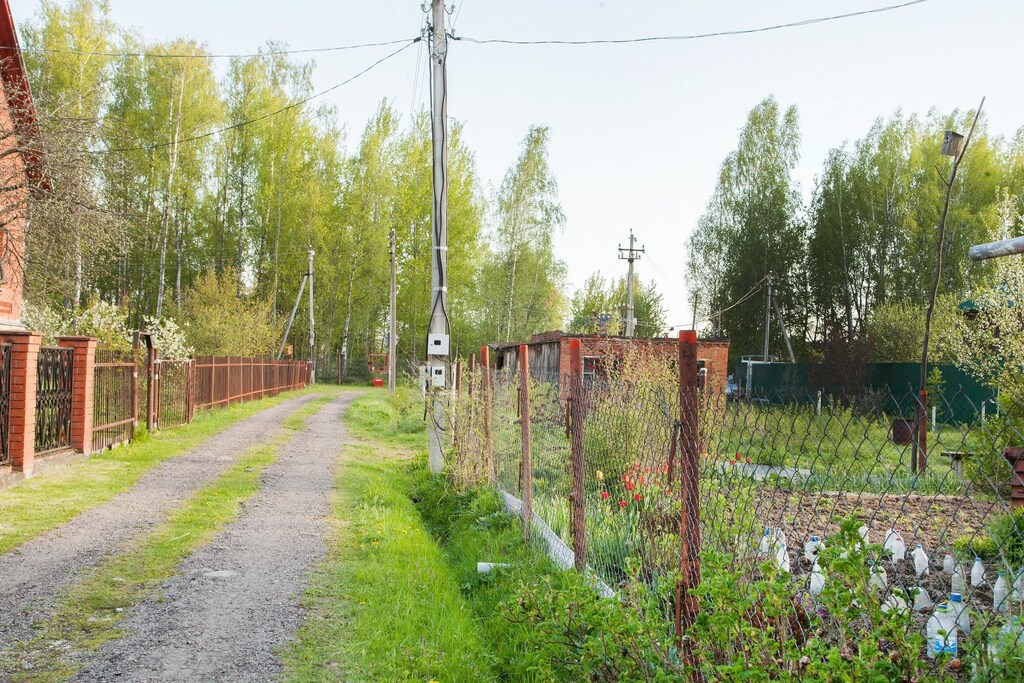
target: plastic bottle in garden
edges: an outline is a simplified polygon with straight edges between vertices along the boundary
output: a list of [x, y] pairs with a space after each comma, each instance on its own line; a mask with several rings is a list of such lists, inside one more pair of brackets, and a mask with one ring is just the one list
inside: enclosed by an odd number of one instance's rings
[[934, 658], [941, 654], [946, 654], [957, 657], [957, 627], [955, 619], [950, 615], [948, 603], [940, 603], [933, 614], [929, 619], [926, 627], [928, 643], [928, 657]]
[[804, 555], [807, 560], [812, 563], [816, 562], [818, 554], [824, 545], [819, 536], [812, 535], [809, 541], [806, 542], [804, 546]]
[[912, 553], [914, 562], [916, 576], [919, 581], [928, 570], [928, 557], [923, 548], [922, 544], [918, 543]]
[[900, 614], [905, 614], [908, 610], [908, 606], [906, 601], [902, 595], [895, 591], [885, 599], [880, 608], [882, 612], [887, 613], [891, 611]]
[[891, 527], [887, 533], [883, 545], [883, 550], [891, 553], [892, 561], [894, 564], [905, 559], [906, 551], [906, 545], [898, 531]]
[[963, 568], [960, 563], [955, 563], [952, 572], [951, 587], [953, 593], [962, 594], [966, 592], [967, 586]]
[[881, 564], [877, 564], [872, 561], [869, 561], [870, 572], [869, 585], [882, 592], [886, 590], [888, 582], [887, 572]]
[[950, 612], [953, 616], [956, 622], [957, 627], [967, 635], [970, 631], [971, 627], [969, 609], [963, 601], [962, 594], [957, 592], [953, 592], [950, 597]]
[[768, 556], [770, 553], [772, 548], [771, 539], [771, 529], [766, 528], [759, 542], [759, 556]]
[[988, 646], [988, 652], [997, 664], [1000, 660], [1000, 655], [1005, 648], [1015, 652], [1024, 641], [1024, 625], [1018, 616], [1013, 616], [1001, 627], [997, 636]]
[[869, 538], [869, 530], [866, 525], [862, 525], [859, 529], [859, 533], [863, 541], [865, 547], [870, 543]]
[[997, 575], [997, 579], [993, 588], [993, 606], [995, 611], [1000, 612], [1008, 611], [1010, 602], [1009, 598], [1009, 587], [1006, 580], [1004, 572], [1000, 570]]
[[776, 561], [780, 569], [788, 573], [791, 569], [790, 560], [786, 544], [784, 543], [779, 544], [776, 553]]
[[914, 597], [913, 611], [923, 611], [932, 607], [933, 603], [927, 590], [922, 586], [918, 586], [911, 589]]
[[971, 572], [971, 586], [976, 588], [980, 586], [984, 583], [985, 575], [985, 569], [980, 557], [975, 557]]
[[1016, 574], [1016, 577], [1013, 582], [1012, 596], [1015, 601], [1024, 600], [1024, 568], [1019, 568]]
[[817, 561], [814, 562], [811, 573], [809, 583], [809, 592], [813, 595], [820, 595], [824, 588], [825, 582], [825, 576], [820, 567]]
[[944, 556], [943, 563], [943, 571], [949, 574], [953, 574], [955, 564], [951, 553], [947, 552]]

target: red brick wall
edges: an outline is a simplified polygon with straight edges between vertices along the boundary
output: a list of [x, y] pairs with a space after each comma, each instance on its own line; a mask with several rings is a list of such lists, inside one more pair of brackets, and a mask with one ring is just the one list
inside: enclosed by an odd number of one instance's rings
[[[648, 339], [644, 338], [628, 339], [617, 337], [582, 337], [562, 336], [560, 340], [560, 355], [559, 360], [560, 374], [564, 375], [569, 374], [569, 343], [571, 339], [580, 338], [583, 356], [613, 359], [629, 346], [650, 349], [654, 352], [664, 354], [666, 359], [673, 360], [678, 357], [678, 339], [662, 338]], [[698, 340], [698, 360], [706, 360], [705, 366], [708, 370], [706, 388], [716, 393], [725, 393], [728, 373], [728, 361], [729, 341]]]
[[[21, 186], [21, 189], [0, 192], [0, 254], [5, 253], [3, 241], [6, 243], [6, 256], [1, 264], [4, 279], [0, 284], [0, 325], [20, 322], [22, 303], [23, 281], [22, 265], [24, 252], [26, 223], [26, 204], [28, 196], [27, 179], [24, 161], [19, 153], [0, 157], [0, 186]], [[5, 135], [0, 136], [0, 156], [18, 143], [16, 137], [8, 134], [14, 127], [4, 88], [0, 88], [0, 129]]]

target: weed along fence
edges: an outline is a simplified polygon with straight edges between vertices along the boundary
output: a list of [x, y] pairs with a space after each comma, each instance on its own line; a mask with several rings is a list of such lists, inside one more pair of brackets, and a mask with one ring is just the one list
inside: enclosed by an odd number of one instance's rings
[[[663, 619], [664, 665], [674, 673], [718, 679], [754, 668], [768, 677], [826, 679], [851, 671], [892, 679], [1022, 680], [1024, 657], [1024, 400], [1011, 390], [967, 395], [949, 382], [934, 395], [892, 391], [888, 387], [818, 400], [817, 391], [791, 389], [788, 395], [734, 401], [717, 387], [703, 388], [693, 333], [683, 333], [674, 362], [637, 351], [616, 375], [585, 376], [579, 346], [570, 349], [570, 373], [551, 376], [531, 374], [525, 347], [513, 372], [492, 369], [487, 353], [456, 370], [457, 388], [451, 394], [448, 470], [457, 485], [494, 485], [523, 522], [523, 533], [561, 564], [586, 573], [600, 592], [620, 598], [626, 610], [653, 603]], [[989, 409], [964, 410], [968, 401], [985, 402]]]
[[39, 333], [11, 331], [0, 336], [0, 487], [33, 474], [37, 457], [75, 451], [88, 453], [131, 441], [140, 422], [151, 429], [164, 429], [192, 422], [197, 408], [212, 408], [256, 399], [305, 386], [310, 382], [310, 364], [306, 361], [280, 361], [275, 359], [202, 357], [191, 359], [162, 359], [157, 349], [126, 351], [95, 348], [98, 340], [86, 337], [61, 337], [56, 346], [42, 346]]

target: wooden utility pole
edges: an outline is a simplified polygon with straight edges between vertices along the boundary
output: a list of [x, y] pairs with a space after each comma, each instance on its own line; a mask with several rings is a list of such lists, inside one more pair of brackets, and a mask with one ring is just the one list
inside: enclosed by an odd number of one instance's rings
[[282, 358], [283, 352], [287, 342], [287, 339], [294, 321], [302, 296], [304, 292], [307, 278], [309, 273], [303, 275], [298, 293], [283, 336], [281, 342], [277, 356], [278, 360]]
[[314, 250], [309, 247], [308, 254], [309, 303], [309, 355], [311, 378], [311, 383], [315, 384], [316, 374], [315, 339], [314, 320], [314, 299], [313, 276], [313, 264]]
[[769, 352], [769, 340], [771, 311], [772, 289], [772, 277], [770, 272], [767, 276], [767, 295], [765, 311], [764, 336], [763, 347], [763, 360], [767, 361]]
[[428, 335], [427, 363], [430, 373], [430, 389], [433, 405], [433, 418], [430, 422], [428, 445], [429, 464], [432, 472], [439, 473], [443, 467], [443, 428], [445, 421], [443, 392], [446, 379], [449, 349], [449, 325], [447, 309], [447, 213], [448, 191], [447, 162], [447, 77], [446, 73], [447, 39], [445, 28], [445, 9], [443, 0], [432, 0], [432, 20], [429, 29], [431, 41], [432, 94], [431, 111], [433, 166], [433, 202], [431, 239], [432, 243], [431, 256], [432, 286]]
[[392, 229], [390, 235], [390, 307], [388, 353], [388, 383], [389, 391], [394, 392], [396, 388], [396, 350], [397, 346], [396, 331], [396, 314], [397, 304], [396, 281], [396, 230]]
[[635, 325], [636, 321], [635, 317], [634, 294], [634, 262], [640, 258], [640, 254], [644, 253], [645, 249], [641, 247], [638, 249], [634, 248], [636, 240], [632, 230], [630, 230], [629, 243], [628, 248], [619, 247], [619, 260], [628, 260], [627, 291], [627, 295], [625, 329], [625, 336], [629, 337], [633, 337], [635, 333]]

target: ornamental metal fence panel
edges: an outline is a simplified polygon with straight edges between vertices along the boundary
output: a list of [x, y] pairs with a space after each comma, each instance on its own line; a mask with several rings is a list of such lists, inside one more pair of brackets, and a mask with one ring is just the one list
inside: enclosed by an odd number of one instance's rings
[[35, 422], [35, 453], [39, 455], [71, 447], [73, 368], [74, 350], [70, 348], [42, 346], [38, 350], [37, 365], [37, 380]]

